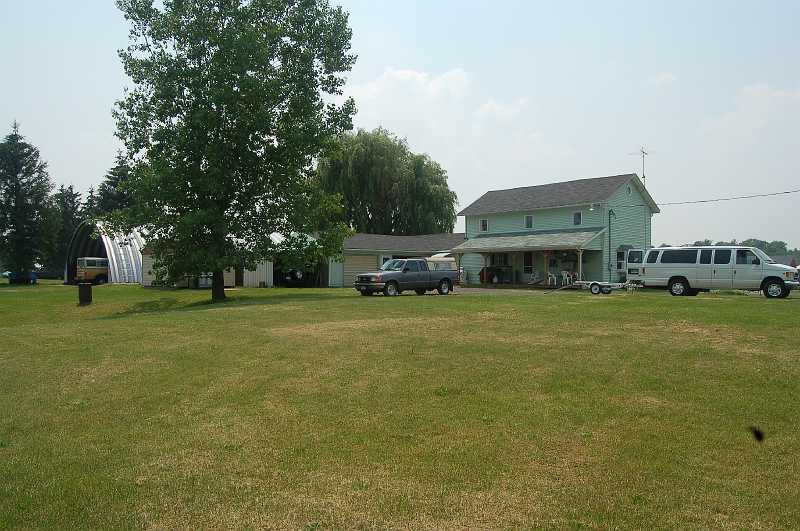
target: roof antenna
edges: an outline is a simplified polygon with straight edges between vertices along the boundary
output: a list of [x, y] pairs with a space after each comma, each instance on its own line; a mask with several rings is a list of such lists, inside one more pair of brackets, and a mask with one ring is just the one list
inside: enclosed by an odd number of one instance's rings
[[649, 153], [644, 146], [641, 146], [638, 151], [630, 153], [628, 155], [633, 155], [640, 156], [642, 161], [642, 182], [643, 186], [646, 186], [645, 163], [645, 158]]

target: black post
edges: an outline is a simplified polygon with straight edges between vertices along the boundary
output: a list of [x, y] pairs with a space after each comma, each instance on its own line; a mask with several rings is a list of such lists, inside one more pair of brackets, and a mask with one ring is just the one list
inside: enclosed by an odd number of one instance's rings
[[611, 278], [612, 265], [617, 257], [615, 255], [612, 259], [612, 248], [611, 250], [612, 242], [612, 233], [611, 222], [612, 216], [616, 219], [616, 215], [613, 209], [609, 209], [608, 214], [608, 244], [609, 260], [608, 264], [609, 274], [609, 281]]
[[92, 284], [83, 282], [78, 284], [79, 298], [79, 305], [81, 306], [90, 305], [92, 302]]

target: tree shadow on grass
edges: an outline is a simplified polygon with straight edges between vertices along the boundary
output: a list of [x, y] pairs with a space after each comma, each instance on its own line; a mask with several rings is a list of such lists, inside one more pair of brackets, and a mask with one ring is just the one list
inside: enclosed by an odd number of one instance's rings
[[116, 319], [138, 315], [174, 312], [186, 312], [239, 307], [273, 305], [289, 302], [307, 302], [340, 300], [353, 298], [352, 293], [336, 293], [302, 292], [302, 290], [255, 296], [238, 296], [228, 294], [226, 300], [222, 302], [213, 302], [209, 299], [187, 303], [177, 298], [162, 298], [134, 303], [123, 310], [109, 315], [99, 317], [99, 319]]

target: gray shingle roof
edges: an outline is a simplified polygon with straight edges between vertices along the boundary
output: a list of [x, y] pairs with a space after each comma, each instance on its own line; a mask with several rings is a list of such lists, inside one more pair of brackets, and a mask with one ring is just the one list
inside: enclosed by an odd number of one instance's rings
[[465, 241], [465, 233], [446, 233], [410, 236], [402, 236], [358, 233], [344, 241], [344, 250], [368, 250], [391, 251], [414, 251], [422, 253], [433, 253], [441, 251], [447, 251]]
[[602, 230], [582, 231], [547, 232], [515, 236], [490, 236], [474, 238], [469, 240], [454, 248], [453, 252], [458, 254], [472, 252], [504, 252], [530, 250], [579, 249], [595, 238]]
[[601, 202], [609, 199], [620, 186], [635, 177], [635, 173], [612, 176], [584, 179], [502, 190], [489, 191], [460, 212], [458, 216], [511, 212], [518, 212], [543, 208], [588, 204], [594, 202]]

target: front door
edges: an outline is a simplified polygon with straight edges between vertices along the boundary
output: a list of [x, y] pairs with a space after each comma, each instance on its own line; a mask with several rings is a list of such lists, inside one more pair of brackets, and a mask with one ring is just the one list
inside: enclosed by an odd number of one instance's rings
[[752, 251], [745, 249], [736, 250], [736, 259], [734, 267], [734, 287], [742, 289], [759, 289], [762, 277], [762, 266], [760, 260]]
[[715, 289], [731, 289], [733, 286], [732, 251], [729, 249], [715, 249], [714, 253], [712, 275], [712, 287]]

